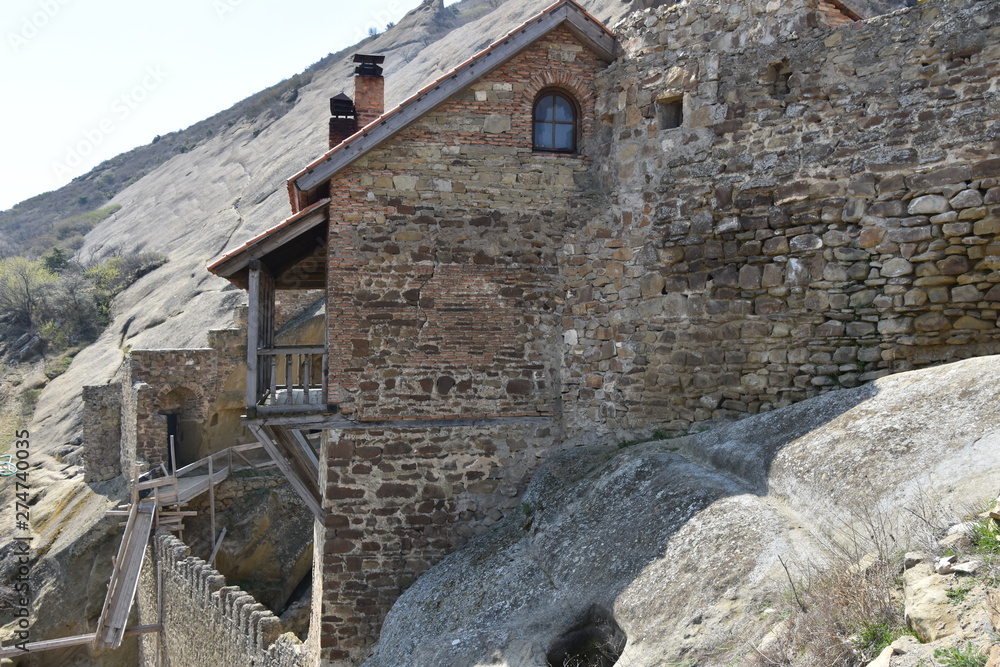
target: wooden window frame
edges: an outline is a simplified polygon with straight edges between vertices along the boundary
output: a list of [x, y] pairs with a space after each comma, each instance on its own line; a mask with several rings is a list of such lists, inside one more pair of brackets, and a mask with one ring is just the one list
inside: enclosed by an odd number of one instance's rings
[[[532, 106], [532, 115], [531, 119], [532, 129], [532, 147], [534, 152], [558, 154], [576, 154], [578, 150], [580, 127], [580, 111], [579, 106], [574, 98], [562, 90], [548, 88], [539, 92]], [[568, 148], [554, 148], [540, 147], [538, 143], [537, 125], [540, 122], [550, 125], [553, 134], [551, 143], [555, 145], [555, 127], [561, 125], [572, 125], [572, 146]], [[569, 104], [572, 114], [572, 122], [556, 121], [537, 121], [539, 106], [547, 99], [552, 97], [562, 98]]]

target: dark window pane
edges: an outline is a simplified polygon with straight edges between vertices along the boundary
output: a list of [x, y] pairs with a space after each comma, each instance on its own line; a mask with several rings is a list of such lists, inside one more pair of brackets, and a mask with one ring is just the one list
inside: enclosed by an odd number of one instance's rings
[[574, 125], [570, 124], [557, 124], [554, 126], [555, 132], [555, 150], [573, 150]]
[[568, 100], [562, 97], [557, 96], [553, 96], [555, 111], [555, 121], [568, 122], [572, 123], [574, 120], [572, 107]]
[[540, 121], [548, 121], [550, 122], [554, 120], [554, 96], [549, 95], [542, 98], [539, 102], [536, 108], [535, 120]]
[[552, 141], [552, 123], [535, 122], [535, 148], [542, 149], [553, 150], [555, 147]]

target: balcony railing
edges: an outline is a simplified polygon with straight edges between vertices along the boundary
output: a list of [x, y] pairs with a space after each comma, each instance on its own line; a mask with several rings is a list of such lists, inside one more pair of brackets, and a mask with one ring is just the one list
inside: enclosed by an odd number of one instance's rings
[[290, 346], [277, 346], [258, 349], [256, 368], [248, 368], [248, 407], [254, 408], [256, 412], [320, 412], [329, 410], [328, 399], [328, 370], [326, 349], [322, 347]]

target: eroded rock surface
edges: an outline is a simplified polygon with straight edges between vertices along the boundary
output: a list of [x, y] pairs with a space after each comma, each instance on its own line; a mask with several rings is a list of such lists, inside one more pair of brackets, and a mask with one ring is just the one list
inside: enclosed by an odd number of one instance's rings
[[621, 665], [653, 665], [693, 659], [700, 665], [726, 664], [748, 650], [747, 639], [759, 636], [760, 616], [788, 588], [782, 560], [795, 576], [823, 562], [823, 545], [870, 506], [891, 514], [924, 501], [957, 511], [995, 487], [1000, 474], [1000, 397], [994, 392], [1000, 377], [1000, 357], [989, 357], [890, 377], [860, 388], [836, 392], [694, 436], [619, 449], [615, 446], [575, 450], [544, 465], [525, 494], [520, 514], [431, 570], [403, 595], [387, 617], [377, 651], [366, 667], [413, 665], [494, 665], [543, 666], [551, 646], [594, 605], [610, 613], [627, 637]]

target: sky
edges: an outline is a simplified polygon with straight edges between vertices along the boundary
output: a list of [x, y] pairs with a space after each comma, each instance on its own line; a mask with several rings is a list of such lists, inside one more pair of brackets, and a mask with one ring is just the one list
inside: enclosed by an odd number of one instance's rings
[[58, 188], [107, 159], [153, 140], [154, 136], [182, 129], [302, 70], [323, 57], [364, 39], [371, 27], [381, 30], [420, 4], [420, 0], [300, 0], [290, 3], [277, 0], [1, 0], [0, 19], [0, 211], [32, 196]]

